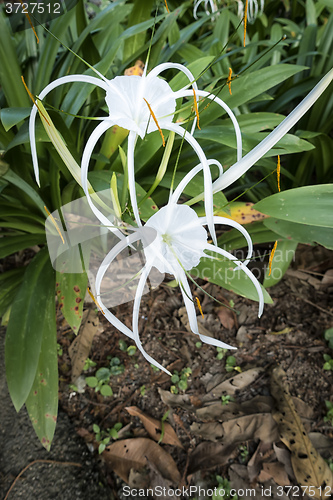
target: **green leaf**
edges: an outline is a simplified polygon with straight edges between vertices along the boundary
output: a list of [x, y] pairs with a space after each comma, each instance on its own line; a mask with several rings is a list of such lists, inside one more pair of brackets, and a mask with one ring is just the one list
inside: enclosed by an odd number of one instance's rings
[[5, 272], [0, 275], [0, 317], [2, 317], [5, 313], [14, 299], [16, 295], [20, 285], [23, 279], [26, 268], [25, 267], [21, 268], [15, 269]]
[[[241, 270], [234, 271], [236, 265], [231, 261], [217, 254], [212, 254], [218, 258], [218, 260], [214, 260], [206, 258], [201, 259], [199, 265], [191, 270], [191, 275], [195, 278], [205, 279], [237, 294], [255, 301], [258, 301], [258, 294], [253, 283], [251, 281], [249, 277]], [[266, 290], [262, 287], [265, 303], [272, 303], [272, 300]]]
[[44, 208], [45, 204], [44, 202], [35, 189], [33, 188], [12, 170], [8, 169], [6, 173], [1, 178], [11, 183], [17, 187], [25, 192], [40, 210], [45, 217], [47, 215]]
[[264, 226], [277, 233], [284, 238], [291, 240], [291, 239], [300, 243], [314, 245], [319, 244], [329, 249], [333, 250], [333, 228], [320, 227], [290, 222], [273, 218], [268, 218], [263, 221]]
[[31, 112], [31, 107], [27, 108], [16, 108], [4, 108], [0, 111], [0, 115], [2, 123], [7, 133], [13, 126], [19, 124], [23, 120], [29, 116]]
[[[254, 245], [259, 244], [271, 242], [277, 240], [277, 234], [270, 229], [266, 228], [263, 221], [258, 221], [246, 225], [246, 228], [250, 235]], [[230, 252], [235, 249], [238, 249], [246, 246], [246, 241], [242, 234], [236, 229], [232, 229], [232, 230], [225, 232], [222, 236], [218, 238], [218, 245], [222, 248], [226, 249]]]
[[50, 338], [54, 331], [54, 318], [55, 314], [54, 307], [54, 272], [50, 263], [47, 248], [43, 248], [34, 258], [26, 269], [22, 285], [13, 303], [7, 330], [5, 348], [7, 381], [10, 394], [14, 405], [18, 412], [28, 397], [35, 379], [38, 364], [39, 364], [43, 338]]
[[0, 238], [0, 258], [6, 257], [22, 249], [28, 248], [32, 246], [40, 244], [45, 243], [45, 234], [34, 234], [30, 235], [25, 235], [9, 236]]
[[253, 208], [261, 212], [276, 218], [289, 221], [303, 224], [307, 224], [315, 226], [333, 228], [333, 184], [323, 184], [325, 185], [305, 186], [289, 190], [274, 194], [255, 204]]
[[96, 377], [86, 377], [86, 379], [85, 380], [88, 386], [94, 388], [98, 385], [98, 381]]
[[84, 299], [87, 288], [88, 278], [86, 273], [63, 273], [56, 271], [56, 291], [58, 298], [59, 304], [62, 310], [62, 312], [67, 322], [74, 332], [77, 335], [82, 319]]
[[269, 276], [269, 269], [267, 269], [263, 285], [266, 288], [270, 287], [276, 284], [280, 281], [287, 270], [291, 262], [294, 258], [295, 253], [298, 243], [295, 241], [286, 240], [278, 242], [277, 246], [271, 265], [271, 273]]
[[113, 395], [113, 392], [110, 386], [106, 385], [102, 385], [100, 392], [103, 396], [108, 397]]
[[53, 285], [51, 281], [49, 288], [52, 292], [49, 297], [48, 311], [42, 311], [47, 316], [48, 320], [47, 327], [42, 331], [43, 335], [36, 375], [29, 395], [26, 401], [27, 410], [35, 431], [43, 446], [49, 451], [55, 430], [57, 420], [58, 402], [58, 370], [56, 334], [57, 334]]

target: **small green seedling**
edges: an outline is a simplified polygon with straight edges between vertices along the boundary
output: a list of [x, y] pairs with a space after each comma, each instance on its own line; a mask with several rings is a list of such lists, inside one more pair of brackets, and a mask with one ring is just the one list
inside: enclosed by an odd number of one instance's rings
[[227, 349], [222, 348], [220, 347], [216, 347], [217, 355], [216, 354], [216, 359], [221, 360], [222, 360], [226, 353], [227, 353]]
[[101, 430], [99, 426], [97, 424], [93, 424], [93, 430], [95, 434], [95, 437], [96, 441], [100, 443], [98, 449], [99, 454], [101, 454], [109, 443], [111, 439], [116, 440], [118, 439], [118, 432], [122, 427], [122, 423], [118, 422], [111, 428], [108, 428], [107, 431]]
[[144, 385], [143, 384], [140, 388], [140, 392], [141, 396], [145, 396], [146, 392], [146, 386]]
[[323, 357], [325, 361], [324, 365], [323, 366], [323, 370], [327, 370], [328, 371], [333, 370], [333, 360], [330, 355], [326, 354], [324, 354]]
[[233, 399], [232, 396], [228, 395], [222, 395], [221, 398], [222, 405], [226, 405], [229, 404], [229, 403], [234, 401], [234, 397]]
[[62, 347], [58, 342], [57, 345], [57, 352], [58, 356], [59, 356], [61, 357], [63, 353], [63, 351]]
[[125, 372], [125, 366], [123, 365], [118, 357], [111, 357], [110, 362], [110, 371], [111, 375], [119, 375]]
[[324, 421], [326, 422], [330, 422], [333, 427], [333, 403], [332, 403], [329, 401], [325, 401], [325, 404], [328, 411], [327, 412], [326, 416], [324, 417]]
[[174, 373], [171, 378], [171, 382], [175, 385], [170, 386], [170, 392], [174, 394], [178, 394], [179, 390], [185, 392], [188, 386], [188, 379], [192, 372], [191, 368], [187, 367], [188, 368], [183, 368], [181, 372], [180, 373], [176, 370], [175, 369]]
[[238, 496], [237, 495], [231, 496], [230, 493], [231, 488], [229, 480], [218, 475], [216, 475], [216, 479], [218, 483], [216, 490], [216, 494], [215, 491], [212, 496], [212, 500], [238, 500]]
[[111, 373], [109, 369], [104, 366], [96, 371], [95, 376], [90, 377], [86, 377], [86, 382], [89, 387], [95, 388], [95, 392], [99, 392], [105, 397], [112, 396], [113, 392], [111, 388], [108, 383], [109, 383]]
[[152, 364], [150, 364], [151, 367], [154, 372], [158, 372], [161, 370], [159, 368]]
[[328, 342], [329, 348], [333, 350], [333, 328], [331, 328], [326, 330], [324, 336], [326, 341]]
[[128, 347], [127, 350], [127, 354], [130, 356], [134, 356], [136, 354], [137, 348], [137, 347], [132, 345]]
[[233, 371], [234, 370], [238, 372], [240, 372], [242, 371], [240, 367], [238, 366], [236, 366], [236, 358], [233, 356], [228, 356], [226, 359], [226, 371], [229, 372]]
[[126, 351], [128, 347], [126, 342], [122, 339], [120, 339], [119, 342], [119, 347], [121, 351]]
[[196, 347], [196, 348], [200, 349], [202, 346], [202, 342], [198, 341], [198, 343], [197, 341], [195, 345]]
[[247, 447], [248, 446], [242, 445], [240, 446], [239, 447], [239, 453], [240, 451], [241, 460], [243, 463], [247, 461], [249, 455], [249, 451]]
[[89, 358], [88, 357], [85, 361], [84, 368], [83, 366], [83, 371], [87, 371], [87, 370], [96, 366], [96, 362], [93, 361]]

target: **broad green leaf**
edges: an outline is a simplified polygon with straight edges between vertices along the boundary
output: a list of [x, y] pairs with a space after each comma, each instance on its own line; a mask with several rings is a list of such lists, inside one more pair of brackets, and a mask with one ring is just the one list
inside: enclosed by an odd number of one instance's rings
[[333, 228], [320, 227], [316, 226], [312, 226], [305, 224], [300, 224], [272, 218], [269, 218], [264, 221], [264, 225], [268, 228], [274, 231], [283, 237], [290, 240], [291, 239], [304, 244], [319, 244], [333, 250]]
[[[9, 144], [6, 149], [6, 153], [15, 147], [24, 144], [30, 144], [29, 131], [29, 123], [25, 122]], [[50, 140], [48, 136], [41, 123], [38, 122], [36, 125], [36, 143], [43, 142], [49, 142]]]
[[3, 108], [0, 113], [2, 123], [6, 131], [6, 132], [26, 118], [30, 115], [31, 111], [31, 107], [27, 108], [17, 108], [11, 107], [13, 108]]
[[[264, 225], [264, 220], [259, 222], [253, 222], [250, 224], [246, 225], [246, 229], [249, 233], [251, 237], [253, 244], [259, 244], [266, 243], [274, 241], [278, 238], [278, 234], [269, 229]], [[218, 238], [218, 245], [222, 248], [226, 249], [230, 252], [235, 249], [239, 249], [247, 245], [244, 237], [240, 233], [237, 229], [233, 229], [225, 233]]]
[[46, 246], [33, 259], [26, 270], [22, 284], [13, 303], [6, 335], [6, 343], [5, 348], [7, 381], [10, 394], [15, 407], [18, 412], [26, 400], [34, 383], [41, 350], [43, 336], [49, 337], [53, 331], [54, 319], [54, 299], [55, 295], [54, 284], [54, 272], [51, 266]]
[[59, 305], [66, 320], [75, 333], [77, 334], [82, 320], [84, 299], [87, 288], [88, 278], [86, 273], [77, 273], [73, 274], [57, 272], [56, 275], [56, 292], [58, 297]]
[[[199, 265], [191, 270], [191, 275], [195, 278], [200, 278], [216, 284], [239, 295], [258, 302], [258, 294], [253, 283], [251, 281], [249, 277], [241, 270], [234, 271], [236, 265], [231, 261], [215, 253], [214, 256], [218, 257], [218, 260], [214, 260], [206, 258], [201, 259]], [[262, 287], [265, 303], [272, 303], [272, 300], [266, 290]]]
[[[42, 340], [37, 369], [30, 393], [26, 401], [26, 405], [29, 416], [35, 431], [42, 445], [49, 451], [55, 430], [57, 420], [58, 404], [58, 373], [57, 350], [57, 334], [55, 310], [54, 294], [50, 293], [46, 304], [44, 313], [48, 319], [48, 324], [42, 331]], [[49, 288], [53, 291], [53, 284], [51, 281]]]
[[[135, 0], [133, 3], [133, 8], [128, 20], [128, 28], [134, 26], [151, 18], [151, 10], [153, 6], [153, 0]], [[130, 58], [138, 49], [144, 45], [147, 34], [148, 32], [144, 31], [134, 35], [128, 39], [124, 48], [123, 60]]]
[[23, 268], [13, 269], [9, 271], [5, 272], [0, 275], [0, 317], [2, 317], [10, 305], [13, 301], [15, 297], [19, 287], [23, 279], [24, 273], [26, 268], [24, 266]]
[[322, 184], [324, 185], [306, 186], [281, 192], [268, 197], [254, 205], [255, 209], [261, 212], [276, 218], [292, 222], [322, 227], [328, 227], [333, 228], [333, 184]]
[[294, 259], [295, 253], [298, 243], [297, 241], [283, 240], [285, 241], [279, 241], [276, 248], [271, 265], [271, 272], [269, 276], [269, 268], [267, 268], [265, 277], [263, 285], [265, 288], [270, 287], [276, 284], [280, 281], [287, 270], [292, 260]]
[[4, 237], [0, 238], [0, 258], [3, 258], [16, 252], [23, 249], [28, 248], [32, 246], [40, 244], [45, 243], [45, 234], [33, 234], [31, 235], [16, 235]]
[[46, 214], [44, 206], [45, 206], [44, 202], [35, 189], [33, 188], [12, 170], [8, 169], [2, 178], [11, 183], [15, 186], [24, 191], [40, 210], [44, 215]]
[[8, 21], [4, 15], [4, 11], [1, 7], [0, 14], [0, 83], [6, 98], [8, 107], [28, 107], [30, 104], [28, 95], [26, 92], [21, 79], [22, 74], [16, 53], [15, 40], [11, 35]]

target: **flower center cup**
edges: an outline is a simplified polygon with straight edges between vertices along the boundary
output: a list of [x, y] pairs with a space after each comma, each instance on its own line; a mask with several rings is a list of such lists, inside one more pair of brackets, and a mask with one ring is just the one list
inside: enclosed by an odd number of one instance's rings
[[144, 251], [148, 266], [155, 266], [162, 273], [167, 273], [175, 275], [175, 271], [182, 269], [187, 271], [198, 265], [207, 245], [207, 233], [195, 211], [186, 205], [170, 204], [162, 208], [148, 220], [143, 229], [153, 228], [156, 232], [156, 236], [153, 242], [144, 246]]

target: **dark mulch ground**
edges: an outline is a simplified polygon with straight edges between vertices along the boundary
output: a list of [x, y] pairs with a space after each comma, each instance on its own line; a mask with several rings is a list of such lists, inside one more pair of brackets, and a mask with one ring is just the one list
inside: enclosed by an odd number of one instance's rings
[[[220, 361], [216, 348], [207, 345], [197, 346], [198, 338], [187, 330], [179, 292], [162, 284], [158, 289], [143, 298], [140, 314], [140, 329], [142, 342], [147, 352], [171, 371], [191, 368], [192, 373], [188, 379], [188, 387], [185, 392], [179, 391], [179, 395], [186, 395], [186, 404], [164, 404], [161, 391], [170, 391], [172, 383], [166, 374], [154, 371], [138, 351], [133, 357], [119, 347], [119, 339], [131, 343], [112, 327], [100, 313], [99, 318], [102, 327], [94, 339], [89, 357], [97, 364], [82, 375], [91, 377], [99, 367], [109, 366], [110, 358], [118, 357], [125, 368], [124, 373], [110, 377], [113, 397], [104, 397], [92, 388], [86, 387], [80, 393], [71, 386], [71, 365], [68, 349], [74, 338], [69, 328], [59, 319], [58, 341], [63, 351], [59, 359], [60, 379], [60, 402], [62, 410], [68, 414], [76, 430], [85, 440], [93, 455], [83, 446], [81, 441], [71, 431], [69, 444], [60, 440], [61, 424], [58, 428], [51, 454], [43, 453], [38, 456], [78, 462], [91, 470], [91, 482], [81, 478], [82, 469], [75, 471], [72, 476], [73, 486], [78, 483], [77, 490], [69, 497], [59, 493], [58, 497], [42, 493], [32, 496], [28, 485], [25, 496], [13, 495], [8, 497], [44, 500], [51, 498], [89, 498], [109, 498], [122, 498], [123, 481], [113, 472], [107, 455], [98, 456], [93, 424], [97, 424], [105, 432], [119, 422], [123, 424], [119, 439], [149, 437], [139, 418], [129, 414], [125, 407], [137, 407], [147, 416], [161, 420], [169, 409], [168, 420], [174, 428], [183, 448], [167, 445], [162, 446], [174, 459], [181, 477], [181, 484], [204, 484], [212, 487], [216, 485], [216, 474], [227, 478], [232, 464], [247, 464], [255, 451], [258, 441], [248, 441], [239, 446], [226, 464], [200, 469], [191, 476], [187, 475], [191, 460], [190, 455], [204, 439], [192, 431], [191, 424], [198, 421], [196, 410], [205, 404], [205, 394], [223, 380], [236, 375], [238, 371], [226, 372], [225, 357]], [[238, 348], [233, 354], [242, 373], [250, 369], [258, 369], [258, 375], [253, 382], [234, 394], [235, 401], [240, 404], [257, 396], [270, 396], [270, 370], [277, 364], [285, 371], [291, 394], [301, 399], [312, 411], [307, 430], [319, 432], [333, 438], [332, 424], [323, 421], [326, 413], [325, 401], [333, 401], [333, 371], [323, 371], [323, 353], [333, 355], [324, 338], [324, 331], [333, 326], [333, 281], [328, 271], [333, 268], [332, 252], [302, 247], [298, 250], [296, 262], [281, 282], [269, 291], [275, 303], [266, 306], [261, 320], [257, 319], [257, 304], [220, 289], [214, 285], [205, 284], [208, 292], [224, 303], [231, 304], [237, 313], [225, 313], [226, 309], [206, 297], [198, 290], [204, 314], [201, 323], [212, 335]], [[6, 421], [3, 429], [1, 448], [5, 450], [2, 466], [6, 490], [15, 476], [26, 464], [37, 456], [31, 453], [24, 455], [26, 433], [37, 449], [37, 438], [33, 437], [28, 422], [20, 423], [20, 417], [9, 432]], [[132, 303], [118, 306], [117, 316], [130, 327]], [[105, 486], [100, 491], [95, 471], [97, 462]], [[37, 473], [35, 468], [35, 480], [31, 480], [33, 485], [46, 475], [45, 471]], [[79, 494], [83, 485], [88, 484], [96, 490]], [[29, 485], [26, 473], [20, 483]], [[154, 464], [148, 463], [149, 478]], [[15, 421], [13, 409], [8, 418]], [[57, 485], [53, 483], [52, 488], [57, 492]], [[65, 475], [66, 466], [60, 472]], [[16, 442], [22, 439], [22, 446]]]

